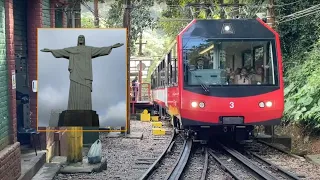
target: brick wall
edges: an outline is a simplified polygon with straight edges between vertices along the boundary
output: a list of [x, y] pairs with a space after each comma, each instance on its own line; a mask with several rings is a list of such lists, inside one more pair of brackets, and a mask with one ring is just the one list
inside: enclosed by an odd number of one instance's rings
[[[8, 95], [7, 100], [9, 101], [8, 105], [9, 109], [8, 120], [9, 118], [9, 133], [10, 131], [9, 142], [11, 144], [0, 150], [0, 175], [1, 179], [6, 180], [13, 180], [18, 179], [21, 174], [20, 149], [20, 144], [17, 140], [16, 123], [17, 123], [16, 114], [16, 96], [15, 89], [12, 89], [12, 78], [11, 74], [15, 69], [15, 59], [14, 52], [15, 54], [14, 40], [14, 29], [13, 6], [13, 0], [1, 0], [0, 2], [1, 14], [5, 13], [5, 21], [2, 21], [1, 25], [1, 39], [6, 41], [6, 51], [2, 48], [1, 49], [1, 53], [6, 53], [7, 74], [10, 76], [4, 76], [4, 78], [7, 78], [7, 86]], [[5, 28], [5, 38], [4, 35], [3, 28]], [[6, 10], [2, 9], [3, 4]], [[1, 41], [1, 48], [3, 47], [2, 42]], [[0, 77], [3, 77], [2, 73]]]
[[0, 124], [0, 150], [4, 149], [10, 142], [9, 136], [10, 130], [9, 114], [8, 112], [9, 110], [8, 105], [9, 107], [8, 88], [8, 72], [6, 58], [6, 45], [5, 24], [5, 5], [4, 0], [0, 0], [0, 119], [1, 117]]
[[17, 142], [12, 145], [8, 146], [0, 152], [0, 174], [1, 180], [14, 180], [18, 179], [21, 174], [21, 170], [20, 153], [20, 144], [21, 143]]
[[[28, 6], [27, 4], [28, 13], [27, 17], [28, 25], [27, 25], [28, 30], [27, 34], [28, 42], [28, 57], [29, 65], [28, 69], [29, 75], [29, 84], [32, 84], [32, 80], [36, 80], [37, 78], [37, 28], [43, 27], [42, 26], [43, 22], [42, 17], [42, 0], [28, 0]], [[30, 108], [31, 127], [36, 128], [37, 124], [37, 93], [32, 92], [32, 88], [31, 85], [29, 89], [30, 93]]]
[[12, 78], [11, 73], [15, 71], [15, 56], [14, 35], [14, 27], [13, 6], [13, 0], [6, 0], [5, 3], [5, 15], [6, 23], [5, 21], [6, 35], [6, 41], [7, 49], [6, 53], [7, 59], [8, 71], [9, 77], [8, 76], [9, 105], [9, 116], [11, 121], [10, 126], [10, 143], [12, 144], [16, 142], [17, 142], [17, 129], [16, 98], [16, 89], [12, 89]]

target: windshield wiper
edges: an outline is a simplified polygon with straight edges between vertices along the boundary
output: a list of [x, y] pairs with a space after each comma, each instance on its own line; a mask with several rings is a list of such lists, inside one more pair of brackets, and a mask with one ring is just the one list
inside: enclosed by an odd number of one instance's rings
[[204, 83], [202, 81], [198, 76], [194, 74], [194, 72], [189, 70], [190, 73], [191, 71], [191, 74], [195, 76], [197, 80], [200, 84], [200, 85], [206, 93], [209, 93], [211, 91], [207, 88], [209, 87]]

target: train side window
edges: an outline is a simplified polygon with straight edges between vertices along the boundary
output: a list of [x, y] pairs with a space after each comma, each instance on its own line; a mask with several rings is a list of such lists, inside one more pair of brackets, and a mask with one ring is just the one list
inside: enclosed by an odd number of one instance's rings
[[178, 45], [176, 42], [175, 47], [175, 83], [178, 83], [178, 63], [179, 65], [178, 60]]
[[175, 82], [177, 85], [178, 81], [178, 61], [179, 60], [175, 59]]
[[162, 88], [165, 84], [165, 59], [163, 59], [161, 63], [160, 75], [161, 81], [161, 86]]
[[153, 89], [153, 73], [151, 76], [151, 89]]
[[167, 79], [168, 85], [171, 85], [172, 83], [172, 67], [171, 63], [172, 65], [171, 60], [172, 62], [171, 54], [171, 50], [167, 55], [167, 62], [168, 60], [167, 67]]
[[174, 81], [173, 76], [173, 66], [171, 61], [170, 68], [170, 78], [169, 76], [170, 80], [170, 85], [173, 85]]
[[172, 62], [172, 80], [173, 86], [176, 82], [176, 59], [173, 59]]
[[155, 89], [156, 87], [156, 77], [154, 72], [151, 76], [151, 89]]
[[157, 87], [160, 87], [161, 82], [160, 81], [160, 64], [157, 68]]

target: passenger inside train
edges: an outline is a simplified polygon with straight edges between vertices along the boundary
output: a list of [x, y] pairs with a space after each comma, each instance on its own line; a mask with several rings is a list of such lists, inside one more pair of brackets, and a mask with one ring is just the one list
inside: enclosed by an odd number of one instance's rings
[[183, 55], [185, 70], [184, 77], [185, 75], [185, 85], [190, 86], [197, 86], [205, 84], [209, 86], [220, 85], [276, 85], [278, 82], [277, 59], [276, 59], [274, 42], [266, 41], [244, 41], [246, 40], [239, 41], [235, 40], [221, 41], [206, 39], [189, 39], [187, 40], [183, 40]]

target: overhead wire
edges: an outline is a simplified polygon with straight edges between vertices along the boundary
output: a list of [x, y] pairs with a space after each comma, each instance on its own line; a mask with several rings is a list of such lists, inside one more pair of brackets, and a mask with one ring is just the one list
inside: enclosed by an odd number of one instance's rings
[[283, 16], [279, 21], [279, 23], [282, 23], [295, 20], [300, 18], [315, 14], [320, 12], [320, 4], [316, 5], [315, 5], [309, 8], [296, 12], [289, 15]]
[[289, 15], [284, 16], [281, 18], [293, 17], [293, 16], [302, 14], [312, 12], [310, 11], [316, 10], [320, 8], [320, 4], [313, 6], [309, 8], [296, 12]]
[[275, 7], [280, 7], [289, 6], [303, 1], [301, 0], [299, 0], [294, 2], [282, 4], [276, 5], [272, 5]]

